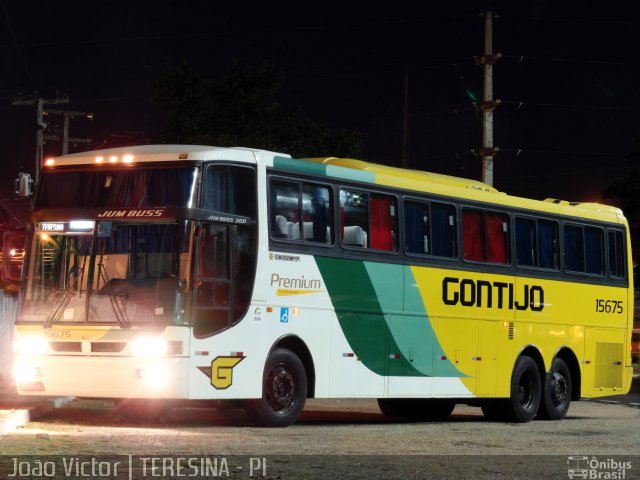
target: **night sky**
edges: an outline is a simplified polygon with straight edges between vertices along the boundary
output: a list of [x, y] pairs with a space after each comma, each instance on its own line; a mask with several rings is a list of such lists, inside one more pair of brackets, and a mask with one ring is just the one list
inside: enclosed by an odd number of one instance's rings
[[[187, 61], [199, 72], [221, 79], [235, 59], [257, 68], [265, 61], [285, 67], [285, 83], [279, 102], [326, 126], [366, 133], [365, 160], [400, 166], [402, 146], [404, 72], [409, 75], [409, 160], [412, 168], [480, 179], [480, 159], [471, 152], [481, 146], [481, 115], [471, 102], [482, 99], [483, 71], [473, 58], [483, 54], [483, 2], [261, 2], [175, 1], [43, 2], [2, 0], [0, 43], [3, 67], [0, 79], [0, 121], [3, 129], [0, 156], [5, 166], [0, 192], [11, 192], [11, 181], [21, 166], [34, 171], [36, 108], [12, 105], [13, 99], [36, 92], [47, 100], [65, 93], [72, 103], [50, 107], [93, 112], [93, 122], [78, 117], [71, 122], [71, 137], [91, 137], [95, 149], [108, 142], [146, 139], [162, 144], [162, 113], [152, 100], [153, 72], [164, 65]], [[509, 194], [598, 202], [603, 188], [614, 178], [627, 174], [640, 165], [640, 157], [628, 155], [640, 133], [640, 2], [550, 2], [546, 1], [493, 2], [498, 17], [494, 23], [494, 51], [504, 55], [494, 68], [494, 97], [502, 101], [495, 114], [495, 186]], [[60, 154], [62, 144], [50, 140], [44, 148], [48, 155]], [[51, 118], [51, 135], [59, 118]], [[87, 147], [77, 144], [72, 151]]]

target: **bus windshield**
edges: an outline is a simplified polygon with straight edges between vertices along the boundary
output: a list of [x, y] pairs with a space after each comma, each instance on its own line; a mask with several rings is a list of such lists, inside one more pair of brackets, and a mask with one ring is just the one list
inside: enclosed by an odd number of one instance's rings
[[25, 294], [20, 321], [43, 323], [47, 327], [54, 323], [88, 323], [117, 324], [126, 328], [132, 323], [184, 323], [183, 298], [187, 283], [192, 222], [184, 221], [170, 223], [94, 222], [41, 223], [33, 241], [27, 273]]
[[43, 175], [35, 203], [38, 209], [57, 208], [127, 208], [192, 207], [195, 195], [195, 186], [199, 168], [191, 166], [169, 167], [152, 169], [110, 170], [93, 170], [63, 171]]

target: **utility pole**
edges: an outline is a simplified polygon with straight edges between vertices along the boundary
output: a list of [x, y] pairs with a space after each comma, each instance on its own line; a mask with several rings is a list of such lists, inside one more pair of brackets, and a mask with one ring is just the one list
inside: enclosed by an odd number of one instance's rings
[[43, 119], [44, 115], [44, 105], [57, 104], [65, 104], [69, 103], [69, 98], [44, 99], [40, 97], [29, 99], [15, 99], [12, 103], [17, 106], [36, 106], [36, 144], [35, 167], [35, 182], [37, 183], [39, 179], [39, 174], [43, 159], [44, 153], [44, 130], [47, 126]]
[[409, 118], [408, 112], [409, 104], [409, 74], [408, 69], [406, 69], [404, 79], [403, 111], [403, 133], [402, 156], [402, 168], [408, 168], [409, 164], [408, 153], [407, 154], [408, 146], [408, 140]]
[[493, 186], [494, 161], [494, 157], [498, 150], [493, 144], [493, 127], [494, 117], [493, 112], [501, 100], [493, 100], [493, 65], [503, 54], [493, 54], [492, 39], [492, 26], [494, 14], [492, 10], [486, 10], [484, 14], [485, 25], [484, 38], [484, 54], [479, 60], [483, 66], [484, 74], [484, 88], [483, 101], [480, 107], [483, 114], [483, 133], [481, 154], [482, 160], [482, 181], [490, 186]]
[[[62, 155], [68, 154], [68, 146], [69, 142], [76, 143], [90, 143], [93, 141], [88, 138], [69, 137], [69, 124], [70, 118], [79, 117], [84, 117], [90, 120], [93, 120], [93, 113], [89, 112], [84, 112], [65, 110], [47, 109], [43, 111], [47, 115], [62, 115], [64, 119], [62, 141]], [[49, 135], [45, 136], [45, 140], [53, 140], [57, 141], [60, 140], [59, 135]]]

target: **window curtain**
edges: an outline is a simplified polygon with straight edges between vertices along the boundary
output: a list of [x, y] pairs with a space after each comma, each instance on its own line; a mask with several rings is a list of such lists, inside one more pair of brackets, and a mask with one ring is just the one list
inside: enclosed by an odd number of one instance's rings
[[431, 248], [433, 255], [445, 257], [451, 257], [455, 256], [455, 223], [453, 220], [455, 217], [455, 210], [452, 206], [444, 205], [432, 204], [431, 209]]
[[370, 220], [371, 238], [370, 245], [372, 249], [389, 250], [393, 250], [392, 225], [392, 221], [390, 212], [391, 204], [391, 199], [378, 197], [372, 197], [370, 200]]
[[557, 253], [558, 241], [558, 228], [555, 223], [544, 221], [538, 221], [538, 240], [539, 266], [543, 268], [556, 269], [558, 268], [558, 257]]
[[518, 265], [531, 266], [536, 266], [535, 257], [535, 230], [536, 224], [534, 220], [522, 219], [518, 218], [515, 222], [516, 250], [516, 261]]
[[507, 234], [505, 226], [507, 225], [507, 218], [503, 215], [487, 213], [486, 217], [487, 249], [487, 261], [502, 264], [508, 263], [508, 255]]
[[585, 228], [585, 269], [587, 273], [603, 275], [604, 271], [603, 265], [604, 261], [603, 256], [604, 251], [603, 248], [603, 238], [601, 230], [592, 228]]
[[406, 248], [408, 252], [415, 253], [429, 253], [424, 251], [423, 226], [423, 208], [421, 205], [413, 203], [405, 203], [405, 224]]
[[565, 264], [566, 269], [570, 271], [580, 272], [584, 271], [583, 232], [581, 228], [569, 226], [564, 227]]
[[463, 258], [467, 260], [478, 261], [484, 260], [484, 235], [482, 227], [482, 213], [464, 210], [462, 214]]

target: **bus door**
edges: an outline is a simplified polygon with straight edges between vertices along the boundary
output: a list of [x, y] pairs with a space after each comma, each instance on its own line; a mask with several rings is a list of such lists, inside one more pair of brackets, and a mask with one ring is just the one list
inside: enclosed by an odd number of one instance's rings
[[211, 336], [237, 323], [247, 313], [253, 288], [257, 253], [257, 226], [255, 222], [257, 211], [257, 199], [254, 167], [213, 163], [206, 166], [202, 207], [220, 217], [220, 221], [201, 223], [198, 229], [196, 253], [196, 265], [194, 273], [195, 305], [194, 336], [198, 338]]
[[211, 335], [231, 325], [233, 321], [232, 317], [235, 285], [233, 276], [234, 270], [230, 264], [233, 231], [229, 225], [204, 223], [198, 228], [197, 269], [194, 280], [195, 294], [195, 316], [194, 333], [196, 337], [201, 337]]

